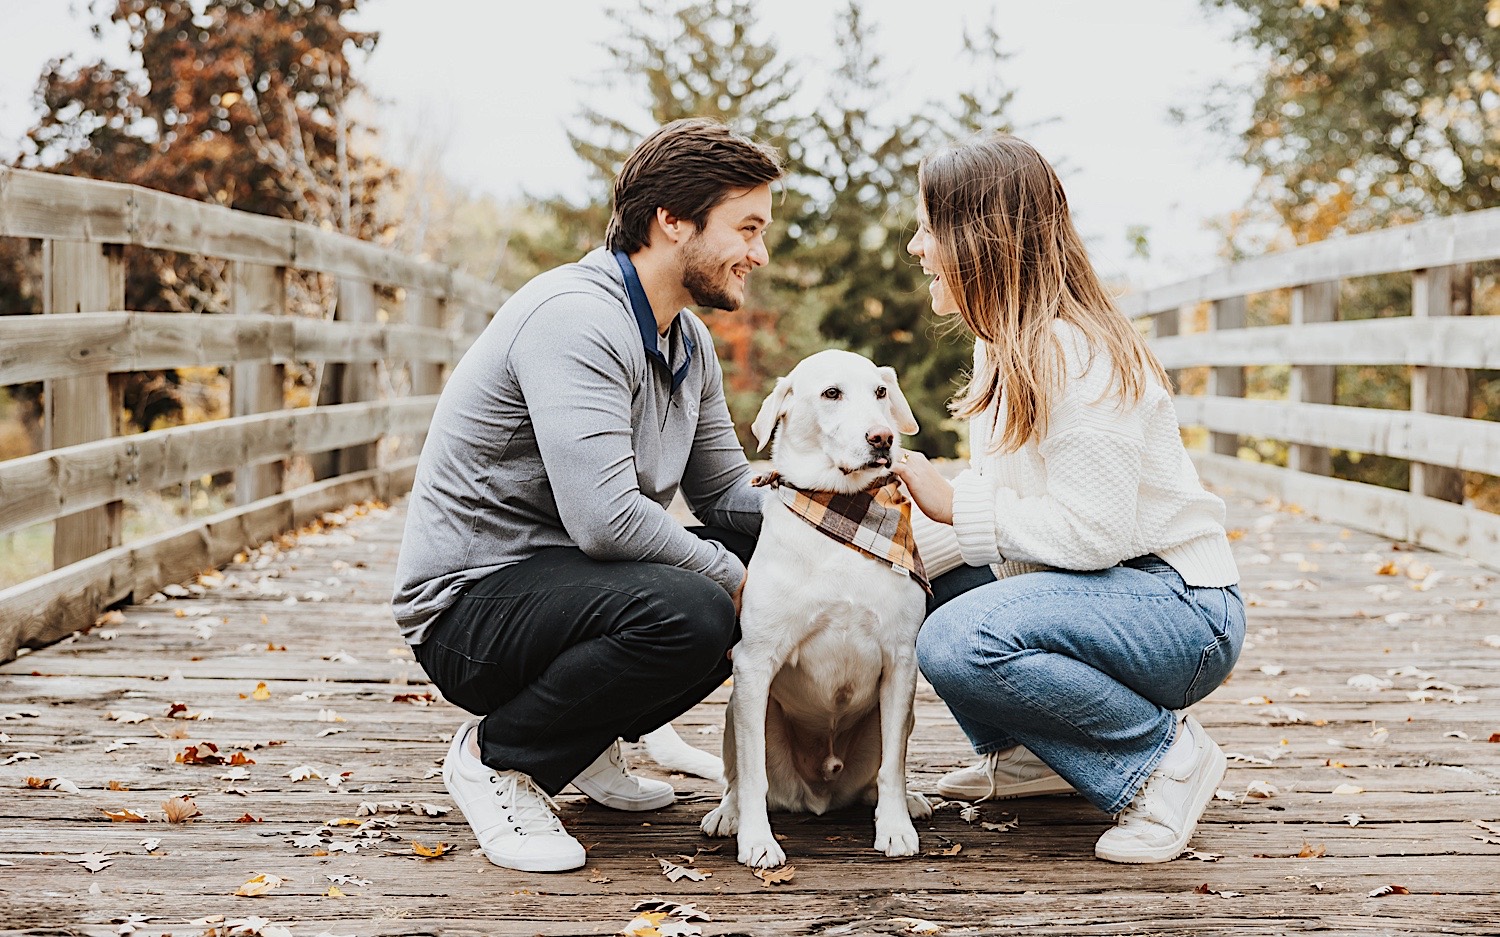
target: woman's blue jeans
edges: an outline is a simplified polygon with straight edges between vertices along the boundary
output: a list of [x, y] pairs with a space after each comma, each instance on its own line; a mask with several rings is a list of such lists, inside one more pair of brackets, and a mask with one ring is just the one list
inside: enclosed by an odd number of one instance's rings
[[1206, 696], [1227, 678], [1240, 653], [1245, 633], [1245, 611], [1239, 588], [1190, 588], [1171, 566], [1151, 554], [1105, 570], [1090, 572], [1051, 571], [1022, 574], [997, 581], [987, 568], [962, 567], [938, 578], [917, 649], [921, 670], [951, 710], [979, 754], [1025, 745], [1099, 809], [1114, 815], [1130, 802], [1175, 739], [1177, 713]]

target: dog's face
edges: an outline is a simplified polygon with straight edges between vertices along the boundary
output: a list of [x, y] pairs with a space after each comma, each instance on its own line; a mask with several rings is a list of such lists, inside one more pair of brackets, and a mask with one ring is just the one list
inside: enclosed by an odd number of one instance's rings
[[812, 490], [856, 493], [890, 470], [893, 461], [900, 456], [900, 435], [917, 433], [918, 427], [892, 368], [878, 367], [862, 356], [841, 350], [825, 350], [802, 360], [787, 377], [780, 378], [751, 426], [760, 450], [775, 436], [772, 459], [778, 473], [795, 486]]

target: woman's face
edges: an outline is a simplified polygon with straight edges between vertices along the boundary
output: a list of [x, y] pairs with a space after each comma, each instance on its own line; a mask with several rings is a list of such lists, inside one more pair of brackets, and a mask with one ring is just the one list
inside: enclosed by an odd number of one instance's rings
[[928, 226], [925, 210], [918, 208], [918, 227], [907, 247], [908, 251], [920, 261], [923, 270], [932, 278], [929, 284], [931, 305], [935, 314], [946, 317], [958, 313], [959, 309], [948, 288], [939, 270], [937, 260], [937, 244]]

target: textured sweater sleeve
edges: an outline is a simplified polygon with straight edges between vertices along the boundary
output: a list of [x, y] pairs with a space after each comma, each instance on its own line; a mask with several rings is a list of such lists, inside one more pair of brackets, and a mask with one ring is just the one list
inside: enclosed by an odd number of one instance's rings
[[750, 487], [751, 472], [742, 447], [736, 435], [724, 395], [722, 370], [713, 351], [712, 336], [695, 320], [687, 319], [695, 329], [698, 347], [706, 350], [703, 365], [707, 370], [699, 405], [697, 428], [682, 481], [682, 492], [695, 516], [703, 522], [758, 536], [763, 518], [764, 490]]
[[732, 594], [744, 579], [744, 565], [721, 545], [689, 534], [664, 508], [640, 493], [632, 437], [631, 403], [634, 381], [618, 340], [610, 336], [605, 325], [618, 316], [618, 310], [585, 294], [571, 293], [544, 302], [519, 331], [509, 357], [535, 429], [538, 448], [555, 496], [558, 515], [568, 534], [585, 554], [598, 560], [655, 562], [703, 573]]
[[1089, 363], [1079, 346], [1068, 347], [1068, 380], [1049, 412], [1047, 435], [1037, 446], [1045, 469], [1045, 493], [1026, 497], [973, 469], [955, 479], [954, 527], [965, 562], [975, 565], [1014, 560], [1072, 570], [1103, 569], [1142, 553], [1136, 519], [1145, 444], [1144, 415], [1139, 404], [1122, 408], [1114, 389], [1114, 373], [1103, 354]]

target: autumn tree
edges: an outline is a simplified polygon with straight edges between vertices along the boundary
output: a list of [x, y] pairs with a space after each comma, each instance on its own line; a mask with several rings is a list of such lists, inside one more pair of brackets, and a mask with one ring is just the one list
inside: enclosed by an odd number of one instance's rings
[[[88, 7], [96, 30], [124, 27], [129, 58], [122, 66], [60, 59], [47, 64], [34, 95], [40, 118], [24, 137], [18, 167], [131, 183], [236, 209], [306, 222], [371, 240], [389, 233], [377, 206], [393, 175], [368, 146], [371, 129], [360, 126], [349, 111], [360, 86], [352, 72], [352, 58], [372, 51], [377, 36], [351, 29], [345, 20], [358, 8], [358, 0], [99, 0]], [[222, 261], [128, 250], [126, 307], [141, 310], [198, 311], [224, 308], [227, 299]], [[143, 429], [180, 411], [184, 400], [177, 371], [128, 377], [125, 397], [134, 422]], [[9, 275], [0, 276], [12, 284], [24, 276], [18, 245], [9, 244]], [[317, 312], [327, 301], [311, 281], [302, 292]]]

